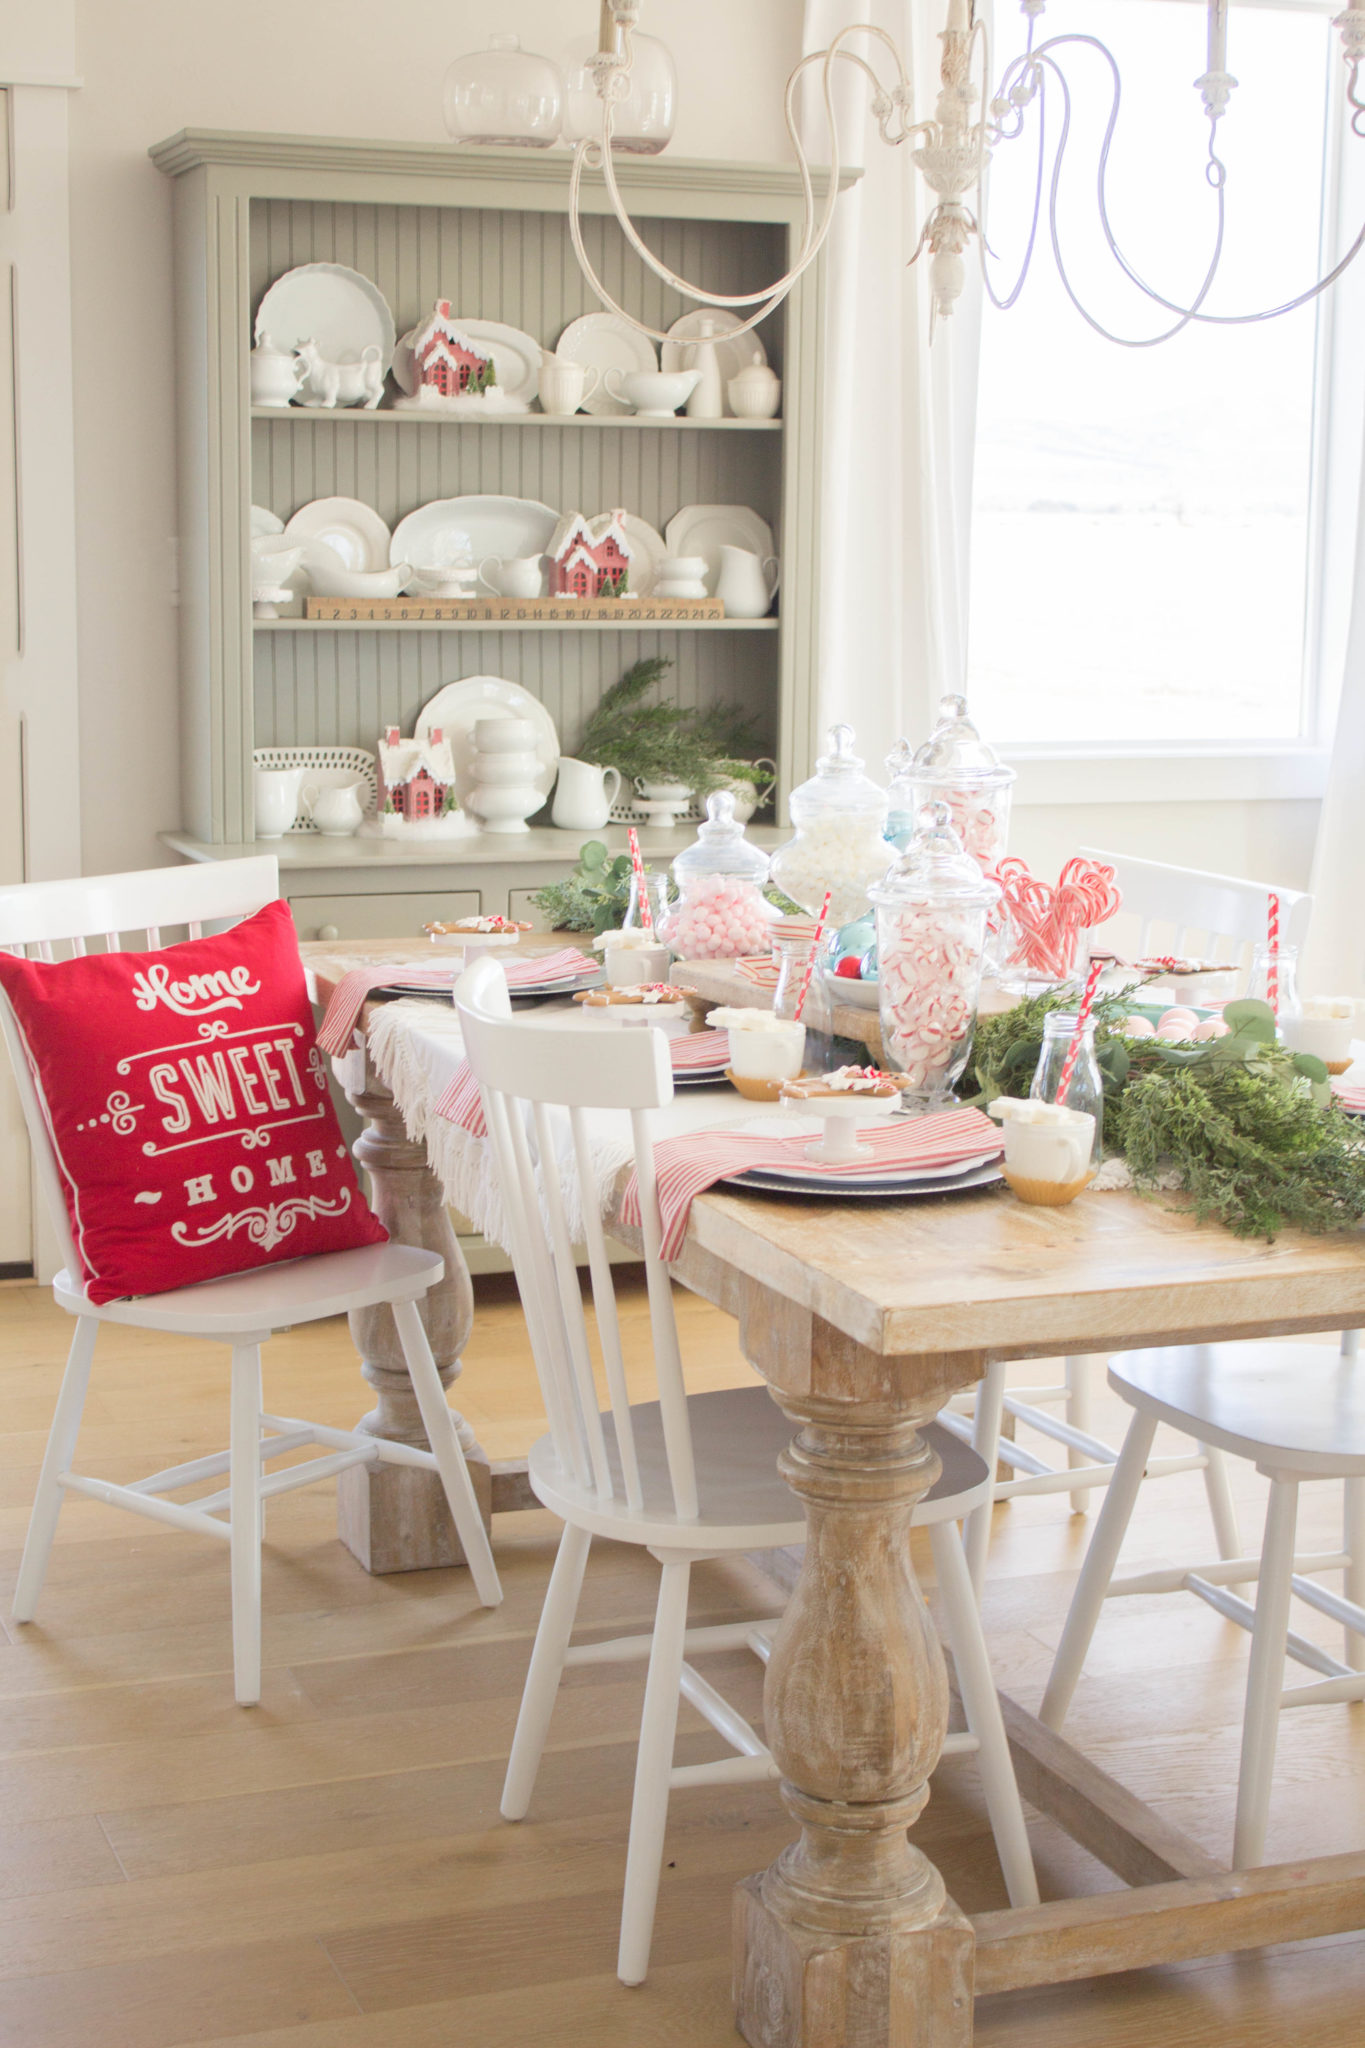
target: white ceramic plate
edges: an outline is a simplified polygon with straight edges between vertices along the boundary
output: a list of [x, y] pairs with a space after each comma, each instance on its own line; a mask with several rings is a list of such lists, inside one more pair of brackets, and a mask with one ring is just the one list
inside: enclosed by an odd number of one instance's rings
[[322, 541], [338, 555], [347, 570], [360, 573], [381, 571], [406, 557], [390, 555], [390, 533], [385, 521], [370, 507], [352, 498], [336, 497], [313, 501], [298, 510], [285, 527], [285, 538], [294, 544]]
[[250, 533], [253, 540], [269, 536], [280, 535], [285, 531], [284, 523], [273, 511], [253, 504], [250, 508]]
[[589, 313], [570, 323], [560, 336], [555, 353], [564, 359], [598, 369], [601, 381], [583, 403], [582, 410], [597, 416], [628, 415], [633, 409], [607, 392], [605, 378], [609, 368], [627, 372], [659, 370], [659, 360], [652, 342], [617, 314], [601, 311]]
[[476, 564], [491, 555], [507, 560], [544, 554], [558, 524], [558, 514], [543, 503], [499, 496], [472, 496], [433, 501], [404, 517], [394, 531], [386, 560], [410, 563], [415, 569], [429, 571], [464, 564]]
[[715, 594], [720, 567], [720, 547], [727, 544], [753, 552], [765, 561], [777, 554], [772, 529], [762, 517], [746, 505], [692, 505], [681, 508], [669, 522], [664, 535], [669, 556], [701, 556], [707, 560], [706, 586], [709, 596]]
[[766, 351], [757, 331], [735, 336], [733, 331], [743, 325], [739, 317], [722, 310], [699, 307], [681, 316], [669, 329], [669, 338], [661, 346], [661, 367], [666, 371], [678, 371], [693, 367], [689, 343], [699, 339], [703, 322], [710, 321], [716, 331], [712, 333], [722, 383], [724, 415], [733, 417], [728, 395], [728, 382], [757, 358], [764, 365], [768, 361]]
[[746, 1188], [789, 1195], [815, 1196], [821, 1199], [846, 1198], [868, 1200], [899, 1199], [943, 1195], [996, 1184], [1004, 1179], [998, 1163], [963, 1171], [955, 1177], [934, 1182], [910, 1180], [878, 1183], [829, 1175], [821, 1179], [818, 1185], [792, 1183], [780, 1180], [766, 1169], [751, 1169], [746, 1175], [730, 1177], [724, 1184], [739, 1189]]
[[[986, 1166], [999, 1166], [999, 1148], [965, 1159], [947, 1167], [916, 1169], [902, 1166], [879, 1168], [872, 1162], [849, 1178], [861, 1185], [925, 1185], [957, 1180]], [[815, 1182], [823, 1186], [826, 1180], [825, 1170], [812, 1164], [768, 1165], [753, 1170], [776, 1182], [805, 1185]], [[820, 1128], [812, 1130], [812, 1138], [819, 1138]]]
[[343, 265], [315, 262], [292, 269], [270, 286], [260, 303], [253, 332], [257, 341], [267, 334], [276, 347], [289, 353], [311, 337], [324, 358], [334, 362], [359, 362], [366, 346], [378, 346], [385, 371], [394, 354], [396, 332], [393, 316], [379, 288], [370, 279]]
[[560, 751], [558, 734], [546, 707], [520, 684], [501, 678], [479, 675], [447, 684], [421, 709], [414, 732], [419, 738], [438, 726], [451, 743], [457, 771], [456, 791], [462, 805], [473, 786], [474, 726], [478, 719], [502, 714], [530, 719], [535, 729], [536, 771], [532, 779], [535, 787], [547, 798], [557, 776]]
[[645, 521], [632, 513], [626, 513], [622, 523], [632, 548], [629, 578], [630, 588], [634, 595], [642, 599], [650, 596], [659, 577], [663, 560], [668, 551], [663, 536]]
[[[453, 325], [472, 342], [484, 344], [494, 363], [498, 388], [506, 398], [529, 405], [537, 394], [542, 346], [527, 333], [501, 322], [453, 316]], [[426, 323], [425, 319], [416, 323], [397, 341], [392, 365], [395, 382], [406, 395], [413, 396], [418, 386], [412, 347], [413, 338]]]

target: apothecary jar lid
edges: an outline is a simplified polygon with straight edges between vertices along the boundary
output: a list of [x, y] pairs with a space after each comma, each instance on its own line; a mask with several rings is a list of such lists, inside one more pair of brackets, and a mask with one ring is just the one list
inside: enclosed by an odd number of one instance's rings
[[735, 797], [730, 790], [713, 791], [706, 799], [707, 818], [699, 825], [694, 842], [679, 853], [672, 864], [672, 873], [680, 884], [704, 876], [720, 874], [751, 881], [760, 886], [768, 879], [769, 857], [746, 839], [745, 827], [734, 818]]
[[790, 811], [795, 825], [802, 826], [827, 818], [860, 816], [875, 817], [884, 822], [887, 810], [887, 792], [863, 773], [864, 761], [853, 752], [854, 730], [846, 724], [837, 724], [828, 732], [829, 751], [817, 759], [815, 774], [791, 792]]
[[947, 694], [940, 699], [938, 721], [927, 739], [914, 754], [911, 768], [916, 777], [951, 783], [970, 784], [977, 787], [1002, 785], [1016, 780], [1016, 771], [1001, 763], [992, 747], [983, 740], [968, 714], [966, 699], [959, 694]]
[[943, 906], [958, 909], [987, 908], [1000, 898], [998, 885], [984, 877], [981, 868], [967, 853], [953, 825], [948, 804], [938, 801], [925, 804], [917, 814], [913, 838], [900, 858], [889, 867], [882, 881], [868, 890], [869, 899], [879, 907]]

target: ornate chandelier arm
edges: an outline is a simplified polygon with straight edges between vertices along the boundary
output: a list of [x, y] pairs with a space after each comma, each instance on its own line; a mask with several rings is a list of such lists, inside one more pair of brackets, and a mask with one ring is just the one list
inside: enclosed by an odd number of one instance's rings
[[[815, 260], [828, 237], [838, 196], [841, 165], [832, 81], [835, 61], [841, 59], [863, 71], [873, 86], [872, 109], [884, 141], [894, 146], [920, 132], [908, 122], [913, 90], [898, 49], [889, 35], [871, 24], [853, 24], [838, 33], [826, 51], [812, 53], [799, 62], [788, 81], [784, 109], [785, 122], [801, 175], [804, 205], [803, 231], [795, 265], [781, 278], [753, 293], [728, 295], [709, 292], [682, 279], [647, 247], [631, 222], [617, 183], [611, 148], [615, 101], [629, 88], [630, 22], [624, 21], [621, 57], [596, 65], [598, 90], [603, 100], [603, 137], [585, 139], [576, 149], [571, 173], [569, 223], [576, 258], [601, 302], [636, 329], [656, 340], [667, 340], [667, 333], [648, 326], [616, 302], [596, 273], [584, 245], [581, 228], [582, 176], [586, 167], [601, 168], [614, 214], [627, 240], [644, 264], [666, 284], [700, 304], [721, 309], [758, 307], [733, 333], [747, 333], [774, 310]], [[817, 225], [813, 183], [795, 119], [795, 95], [802, 74], [811, 64], [822, 63], [822, 95], [830, 138], [829, 183], [823, 210]], [[886, 91], [871, 64], [843, 44], [857, 34], [866, 34], [889, 50], [898, 74], [894, 87]]]

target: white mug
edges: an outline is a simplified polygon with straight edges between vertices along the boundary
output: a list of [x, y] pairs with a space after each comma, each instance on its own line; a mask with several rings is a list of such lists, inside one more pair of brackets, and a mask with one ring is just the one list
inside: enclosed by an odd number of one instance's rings
[[301, 768], [267, 769], [258, 767], [254, 770], [253, 781], [256, 837], [264, 839], [279, 838], [294, 825], [298, 810], [300, 789], [305, 771]]
[[302, 790], [302, 804], [305, 815], [311, 819], [321, 835], [328, 836], [350, 836], [356, 832], [364, 819], [360, 794], [363, 784], [357, 779], [349, 784], [323, 786], [307, 783]]
[[578, 411], [585, 401], [596, 389], [600, 381], [600, 372], [594, 367], [577, 363], [544, 350], [538, 386], [540, 401], [544, 412], [551, 415], [568, 416]]
[[479, 580], [495, 594], [512, 599], [533, 599], [542, 595], [542, 556], [506, 559], [493, 556], [486, 557], [479, 565]]

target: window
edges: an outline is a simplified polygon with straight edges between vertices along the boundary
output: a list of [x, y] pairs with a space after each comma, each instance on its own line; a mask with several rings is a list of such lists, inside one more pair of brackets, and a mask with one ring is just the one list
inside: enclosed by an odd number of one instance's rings
[[[1327, 418], [1321, 301], [1279, 320], [1234, 328], [1190, 328], [1159, 348], [1123, 349], [1090, 331], [1066, 299], [1043, 229], [1032, 273], [1016, 308], [985, 309], [974, 476], [969, 674], [973, 710], [991, 737], [1044, 751], [1111, 752], [1305, 742], [1317, 737], [1318, 545]], [[1328, 126], [1328, 83], [1339, 98], [1340, 54], [1327, 11], [1273, 0], [1232, 7], [1228, 66], [1241, 81], [1218, 137], [1228, 169], [1228, 245], [1208, 310], [1249, 311], [1294, 296], [1316, 276], [1331, 164], [1347, 145]], [[1205, 12], [1180, 0], [1052, 0], [1043, 31], [1093, 33], [1114, 50], [1126, 82], [1108, 189], [1116, 237], [1139, 273], [1174, 299], [1196, 293], [1211, 250], [1216, 208], [1202, 175], [1209, 128], [1190, 82], [1204, 70]], [[1062, 243], [1080, 298], [1122, 334], [1155, 333], [1158, 309], [1118, 281], [1095, 224], [1093, 169], [1099, 124], [1108, 108], [1107, 72], [1092, 52], [1074, 48], [1063, 57], [1079, 89], [1061, 203]], [[1032, 196], [1031, 139], [998, 150], [988, 219], [999, 287], [1022, 243], [1022, 209]], [[1012, 8], [998, 9], [1001, 54], [1017, 48]]]

